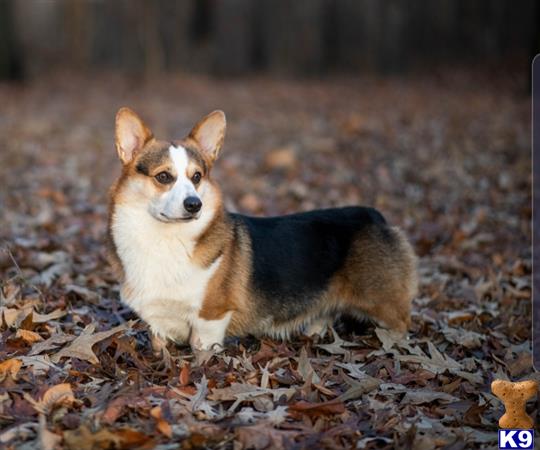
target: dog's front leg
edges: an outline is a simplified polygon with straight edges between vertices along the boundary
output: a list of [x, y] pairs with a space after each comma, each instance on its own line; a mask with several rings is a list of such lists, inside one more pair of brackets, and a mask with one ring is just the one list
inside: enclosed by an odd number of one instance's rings
[[216, 347], [223, 347], [223, 343], [227, 328], [231, 318], [232, 312], [227, 312], [219, 319], [209, 320], [198, 317], [193, 321], [190, 338], [190, 344], [193, 350], [198, 350], [196, 351], [213, 349]]

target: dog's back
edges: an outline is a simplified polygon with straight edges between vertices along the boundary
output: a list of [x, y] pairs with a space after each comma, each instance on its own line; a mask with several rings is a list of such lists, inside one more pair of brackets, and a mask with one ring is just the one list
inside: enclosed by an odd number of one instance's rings
[[256, 218], [239, 215], [232, 215], [236, 225], [244, 230], [249, 237], [251, 252], [250, 288], [253, 305], [263, 329], [250, 332], [285, 335], [308, 328], [311, 323], [322, 320], [330, 321], [335, 314], [341, 312], [361, 317], [370, 316], [382, 325], [405, 331], [409, 323], [410, 303], [416, 292], [416, 260], [412, 248], [399, 229], [388, 226], [382, 215], [373, 208], [348, 207], [312, 211], [305, 213], [269, 218]]

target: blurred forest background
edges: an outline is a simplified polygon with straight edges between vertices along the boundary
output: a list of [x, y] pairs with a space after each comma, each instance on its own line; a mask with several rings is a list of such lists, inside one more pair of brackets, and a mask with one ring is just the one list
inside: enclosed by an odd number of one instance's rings
[[521, 63], [523, 69], [540, 45], [537, 25], [540, 21], [540, 6], [533, 0], [437, 0], [320, 0], [300, 1], [278, 0], [193, 0], [171, 1], [119, 0], [115, 1], [95, 0], [0, 0], [0, 78], [18, 78], [38, 75], [51, 68], [58, 67], [82, 70], [110, 68], [145, 74], [173, 71], [235, 75], [265, 72], [310, 76], [333, 72], [405, 73], [411, 70], [443, 64], [489, 64], [505, 62]]

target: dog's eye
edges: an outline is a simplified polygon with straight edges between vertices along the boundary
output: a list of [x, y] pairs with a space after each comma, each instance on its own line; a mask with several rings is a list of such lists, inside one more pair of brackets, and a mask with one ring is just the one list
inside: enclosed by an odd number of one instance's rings
[[155, 176], [155, 178], [159, 183], [163, 184], [167, 184], [171, 183], [174, 179], [172, 175], [168, 172], [164, 171], [159, 173]]
[[201, 180], [202, 175], [201, 174], [200, 172], [195, 172], [191, 179], [194, 184], [198, 184]]

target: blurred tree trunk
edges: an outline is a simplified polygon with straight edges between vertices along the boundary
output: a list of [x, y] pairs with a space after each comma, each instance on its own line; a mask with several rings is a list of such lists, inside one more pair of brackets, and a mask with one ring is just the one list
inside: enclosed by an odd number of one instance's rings
[[22, 60], [13, 22], [13, 6], [11, 0], [0, 0], [0, 79], [19, 80], [23, 78]]
[[336, 65], [340, 68], [347, 70], [366, 70], [384, 73], [395, 73], [404, 72], [409, 66], [407, 57], [411, 54], [406, 51], [409, 44], [411, 30], [406, 30], [410, 15], [399, 0], [387, 0], [383, 2], [376, 0], [336, 0], [336, 21], [337, 47]]
[[214, 6], [215, 19], [214, 44], [214, 69], [218, 74], [225, 75], [235, 75], [247, 72], [252, 69], [253, 42], [253, 31], [252, 0], [230, 0], [226, 2], [222, 1], [217, 1]]
[[90, 62], [91, 43], [89, 37], [89, 30], [93, 25], [93, 18], [88, 2], [77, 0], [63, 0], [62, 4], [63, 8], [62, 14], [68, 39], [66, 39], [68, 59], [71, 64], [82, 69], [87, 68]]
[[63, 4], [59, 1], [39, 1], [11, 0], [12, 10], [12, 22], [17, 34], [17, 41], [20, 46], [18, 50], [26, 74], [34, 76], [49, 68], [57, 66], [61, 64], [68, 67], [74, 67], [70, 64], [68, 47], [66, 45], [66, 32], [62, 18]]
[[324, 18], [325, 4], [324, 0], [312, 0], [306, 2], [283, 0], [260, 0], [256, 3], [257, 12], [260, 16], [260, 23], [262, 28], [263, 52], [267, 66], [272, 72], [298, 75], [317, 74], [321, 72], [324, 66], [324, 47], [323, 43], [324, 29]]
[[196, 0], [170, 1], [172, 0], [156, 0], [159, 5], [159, 30], [165, 61], [165, 68], [171, 70], [182, 70], [187, 71], [191, 69], [194, 64], [193, 59], [193, 44], [192, 39], [193, 29], [193, 21], [196, 5]]

